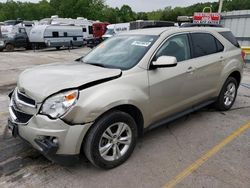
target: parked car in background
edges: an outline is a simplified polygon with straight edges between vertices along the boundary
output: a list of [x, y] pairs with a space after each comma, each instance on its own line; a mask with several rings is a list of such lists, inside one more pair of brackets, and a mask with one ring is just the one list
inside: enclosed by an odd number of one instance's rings
[[8, 51], [13, 51], [15, 47], [16, 48], [23, 48], [30, 49], [31, 47], [29, 40], [29, 33], [34, 24], [35, 23], [31, 21], [15, 20], [10, 20], [3, 22], [3, 24], [0, 28], [0, 51], [2, 51], [5, 49]]
[[[26, 28], [21, 26], [15, 27], [9, 26], [7, 26], [11, 28], [10, 31], [11, 32], [3, 33], [1, 32], [0, 35], [0, 51], [6, 50], [7, 51], [14, 51], [14, 48], [20, 48], [31, 49], [31, 45], [30, 44], [28, 35], [26, 31]], [[3, 31], [3, 27], [5, 27], [4, 25], [2, 28], [1, 26], [1, 30], [2, 32]]]
[[200, 27], [168, 27], [164, 28], [157, 28], [137, 30], [121, 33], [105, 41], [88, 54], [77, 61], [66, 64], [57, 64], [40, 66], [26, 70], [19, 77], [16, 88], [10, 95], [10, 103], [9, 107], [10, 117], [8, 125], [14, 137], [19, 136], [28, 142], [50, 160], [58, 162], [64, 165], [72, 163], [77, 159], [82, 151], [93, 165], [107, 169], [113, 168], [125, 162], [133, 152], [138, 137], [148, 130], [167, 123], [210, 104], [214, 104], [218, 110], [225, 111], [230, 109], [234, 103], [237, 95], [237, 91], [242, 78], [243, 68], [242, 52], [236, 40], [228, 35], [232, 36], [230, 30], [224, 28]]

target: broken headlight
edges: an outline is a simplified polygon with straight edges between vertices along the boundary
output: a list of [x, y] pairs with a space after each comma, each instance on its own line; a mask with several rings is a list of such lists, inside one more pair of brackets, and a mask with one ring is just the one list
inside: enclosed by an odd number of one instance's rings
[[71, 90], [69, 91], [68, 91], [57, 94], [54, 95], [45, 100], [40, 111], [41, 114], [47, 115], [53, 118], [58, 118], [64, 115], [76, 102], [78, 98], [79, 92], [78, 90]]

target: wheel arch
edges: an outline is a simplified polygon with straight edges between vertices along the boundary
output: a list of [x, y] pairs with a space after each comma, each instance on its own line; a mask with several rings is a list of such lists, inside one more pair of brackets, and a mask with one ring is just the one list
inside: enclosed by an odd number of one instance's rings
[[[113, 111], [119, 111], [124, 112], [130, 115], [135, 121], [137, 126], [138, 131], [138, 135], [140, 138], [143, 134], [144, 130], [144, 120], [143, 115], [140, 109], [134, 105], [130, 104], [122, 104], [124, 105], [119, 105], [111, 108], [100, 115], [96, 118], [94, 122], [98, 121], [101, 118], [107, 114]], [[91, 126], [87, 132], [86, 135], [87, 135], [92, 126]]]
[[[135, 120], [137, 127], [138, 137], [142, 137], [144, 132], [144, 120], [143, 115], [140, 109], [137, 107], [133, 105], [129, 104], [122, 104], [124, 105], [119, 105], [112, 108], [106, 111], [97, 117], [94, 122], [98, 121], [101, 118], [107, 114], [112, 112], [113, 111], [119, 111], [124, 112], [128, 114]], [[93, 125], [91, 126], [90, 126], [85, 135], [81, 143], [80, 152], [81, 154], [85, 153], [83, 151], [84, 142], [85, 144], [87, 136], [91, 130]]]
[[241, 80], [241, 73], [238, 71], [233, 71], [233, 72], [229, 74], [228, 78], [231, 77], [235, 78], [238, 84], [238, 88], [239, 87]]

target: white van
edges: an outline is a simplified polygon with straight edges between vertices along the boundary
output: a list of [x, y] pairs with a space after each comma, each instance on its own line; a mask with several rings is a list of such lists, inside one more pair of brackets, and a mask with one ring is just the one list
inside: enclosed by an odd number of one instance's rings
[[105, 34], [102, 37], [104, 40], [111, 37], [116, 34], [122, 32], [131, 30], [130, 29], [130, 23], [120, 23], [118, 24], [112, 24], [107, 26], [107, 30]]

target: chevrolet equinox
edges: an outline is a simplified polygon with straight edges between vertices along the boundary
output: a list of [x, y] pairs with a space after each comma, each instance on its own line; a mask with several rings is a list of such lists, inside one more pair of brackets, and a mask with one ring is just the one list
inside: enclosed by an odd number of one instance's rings
[[95, 166], [107, 169], [113, 168], [125, 162], [133, 152], [138, 137], [146, 131], [169, 122], [177, 118], [213, 103], [217, 109], [222, 111], [229, 110], [234, 103], [242, 76], [243, 66], [242, 52], [236, 39], [228, 29], [207, 27], [189, 27], [183, 28], [169, 27], [167, 28], [156, 28], [137, 30], [122, 33], [113, 37], [99, 45], [84, 57], [72, 62], [38, 66], [24, 71], [19, 77], [16, 88], [9, 94], [10, 100], [8, 126], [14, 137], [18, 136], [29, 143], [50, 160], [66, 165], [70, 164], [78, 158], [80, 153], [84, 153], [88, 160]]

